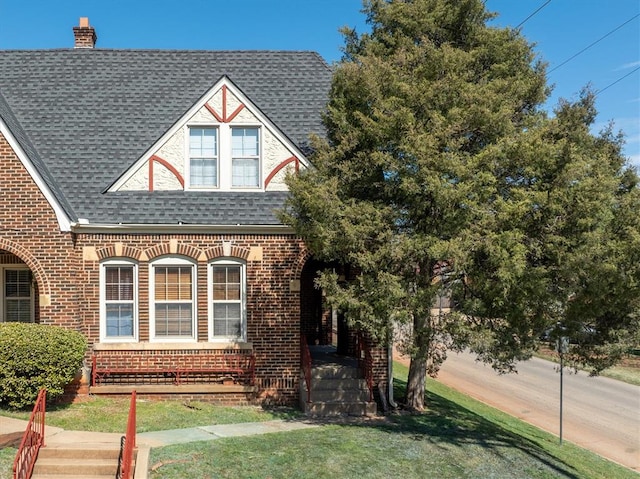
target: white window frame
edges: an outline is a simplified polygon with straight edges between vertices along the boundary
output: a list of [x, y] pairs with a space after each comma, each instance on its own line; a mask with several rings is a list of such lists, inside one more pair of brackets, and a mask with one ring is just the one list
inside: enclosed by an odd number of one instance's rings
[[[197, 267], [196, 263], [186, 258], [174, 256], [170, 256], [155, 260], [149, 264], [149, 328], [150, 342], [192, 342], [197, 340]], [[191, 328], [192, 334], [189, 336], [156, 336], [155, 311], [156, 302], [155, 297], [155, 268], [159, 266], [162, 267], [191, 267], [192, 275], [191, 277], [192, 297], [190, 302], [192, 307], [192, 323]], [[180, 301], [186, 304], [187, 301]]]
[[[230, 183], [233, 190], [256, 190], [261, 188], [262, 174], [261, 176], [263, 151], [262, 136], [262, 131], [260, 126], [256, 125], [232, 124], [230, 127], [229, 137], [230, 141], [229, 146]], [[258, 156], [249, 156], [233, 157], [233, 129], [241, 130], [239, 129], [256, 129], [258, 137], [257, 140]], [[257, 160], [257, 184], [254, 186], [244, 186], [246, 185], [237, 186], [233, 185], [233, 161], [236, 159], [248, 159]]]
[[[220, 146], [221, 140], [221, 130], [220, 125], [210, 124], [192, 124], [187, 126], [185, 137], [186, 138], [185, 145], [185, 189], [195, 190], [199, 191], [216, 190], [220, 188], [221, 176], [221, 150]], [[215, 154], [216, 166], [216, 185], [191, 185], [191, 160], [192, 158], [190, 149], [191, 131], [193, 129], [210, 129], [216, 131], [216, 150]], [[206, 158], [204, 157], [193, 157], [196, 158]]]
[[[247, 334], [247, 321], [246, 298], [247, 283], [246, 270], [246, 262], [232, 258], [220, 258], [209, 262], [208, 267], [207, 289], [208, 291], [208, 319], [209, 341], [214, 342], [232, 343], [239, 342], [245, 342]], [[240, 337], [214, 336], [214, 306], [213, 283], [213, 269], [217, 266], [235, 266], [240, 268], [240, 328]]]
[[[185, 126], [186, 129], [184, 134], [185, 140], [184, 150], [185, 166], [185, 190], [198, 191], [263, 191], [263, 183], [264, 143], [263, 125], [254, 123], [190, 123]], [[217, 187], [201, 186], [192, 186], [191, 181], [190, 166], [191, 160], [189, 143], [191, 130], [197, 128], [208, 128], [217, 129], [218, 138], [217, 139]], [[257, 186], [248, 187], [244, 186], [233, 186], [233, 169], [232, 164], [233, 160], [232, 151], [232, 130], [236, 128], [254, 128], [258, 130], [258, 173]]]
[[33, 274], [27, 266], [19, 264], [5, 264], [0, 266], [0, 283], [1, 291], [0, 291], [2, 307], [0, 309], [0, 322], [7, 322], [6, 313], [7, 302], [6, 291], [6, 280], [5, 271], [10, 270], [23, 271], [27, 271], [31, 272], [31, 277], [32, 279], [30, 287], [30, 323], [35, 322], [35, 289], [33, 283]]
[[[109, 259], [100, 263], [99, 283], [100, 295], [100, 343], [116, 343], [139, 342], [139, 317], [138, 312], [139, 306], [139, 300], [138, 265], [135, 261], [124, 259]], [[133, 336], [117, 336], [115, 337], [107, 336], [107, 303], [113, 301], [107, 301], [106, 296], [106, 269], [109, 267], [133, 267]]]

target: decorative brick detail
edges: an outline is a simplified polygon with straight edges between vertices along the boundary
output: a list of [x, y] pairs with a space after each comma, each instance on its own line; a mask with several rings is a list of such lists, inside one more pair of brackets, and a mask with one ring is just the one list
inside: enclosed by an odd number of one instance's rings
[[26, 247], [11, 240], [6, 238], [0, 237], [0, 248], [14, 254], [24, 262], [30, 269], [38, 285], [40, 294], [45, 295], [51, 295], [51, 289], [47, 275], [40, 263], [29, 251]]
[[229, 254], [225, 256], [224, 245], [220, 245], [206, 250], [204, 252], [208, 261], [218, 258], [224, 257], [226, 256], [246, 260], [249, 258], [250, 252], [250, 248], [236, 245], [231, 245], [229, 250]]
[[192, 259], [197, 262], [197, 260], [201, 257], [202, 253], [201, 249], [185, 243], [186, 242], [179, 242], [173, 237], [174, 242], [161, 243], [144, 250], [144, 254], [150, 262], [161, 256], [168, 255], [175, 255], [184, 256]]
[[[118, 257], [119, 258], [129, 258], [137, 261], [141, 261], [143, 252], [139, 249], [128, 245], [124, 245], [119, 242], [120, 248], [116, 248], [116, 244], [111, 245], [96, 250], [97, 257], [101, 261], [110, 258]], [[120, 249], [120, 253], [119, 255], [117, 249]]]

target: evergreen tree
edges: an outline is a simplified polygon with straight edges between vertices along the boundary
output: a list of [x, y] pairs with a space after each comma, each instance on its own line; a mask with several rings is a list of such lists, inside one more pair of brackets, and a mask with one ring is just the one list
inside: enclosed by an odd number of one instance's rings
[[[548, 95], [544, 64], [536, 60], [532, 47], [517, 30], [487, 26], [492, 17], [481, 0], [366, 0], [364, 10], [372, 32], [360, 35], [346, 28], [344, 56], [336, 67], [325, 120], [327, 140], [315, 139], [314, 168], [288, 179], [292, 199], [281, 218], [296, 229], [316, 258], [350, 265], [358, 273], [355, 279], [344, 285], [328, 270], [318, 279], [332, 305], [342, 310], [349, 321], [382, 342], [390, 340], [392, 328], [409, 331], [400, 346], [411, 358], [407, 395], [407, 406], [419, 410], [424, 407], [425, 373], [436, 374], [448, 351], [468, 347], [503, 371], [512, 368], [515, 360], [529, 357], [541, 334], [561, 322], [565, 334], [572, 334], [579, 343], [573, 350], [575, 359], [592, 363], [598, 370], [618, 358], [623, 344], [637, 333], [639, 228], [633, 211], [639, 204], [636, 174], [625, 168], [620, 139], [608, 131], [596, 137], [588, 132], [595, 115], [592, 95], [587, 91], [577, 104], [560, 104], [554, 118], [548, 118], [540, 107]], [[457, 308], [445, 314], [434, 314], [434, 302], [445, 290], [453, 297]]]

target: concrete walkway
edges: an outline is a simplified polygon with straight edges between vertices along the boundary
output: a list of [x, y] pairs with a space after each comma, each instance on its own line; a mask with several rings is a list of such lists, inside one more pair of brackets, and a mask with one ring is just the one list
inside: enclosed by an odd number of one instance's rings
[[[320, 427], [319, 423], [303, 419], [299, 420], [275, 420], [269, 421], [205, 426], [161, 431], [137, 433], [137, 444], [155, 447], [199, 441], [214, 440], [222, 438], [254, 435], [289, 431], [309, 428]], [[107, 433], [66, 430], [46, 425], [45, 432], [45, 445], [119, 443], [122, 433]], [[0, 436], [26, 431], [26, 421], [0, 416]]]
[[[319, 427], [319, 423], [302, 419], [300, 420], [274, 420], [270, 421], [207, 426], [141, 433], [137, 433], [137, 440], [138, 454], [135, 475], [136, 479], [144, 479], [148, 478], [150, 448], [199, 441], [205, 441], [231, 437], [236, 437], [272, 433]], [[103, 444], [107, 446], [119, 445], [123, 434], [65, 430], [61, 428], [45, 426], [45, 447], [59, 447], [63, 446], [74, 447]], [[27, 425], [26, 421], [0, 416], [0, 438], [12, 436], [25, 431]]]

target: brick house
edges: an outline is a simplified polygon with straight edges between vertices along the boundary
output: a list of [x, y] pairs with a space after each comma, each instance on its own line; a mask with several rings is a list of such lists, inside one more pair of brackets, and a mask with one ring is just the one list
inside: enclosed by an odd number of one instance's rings
[[[94, 394], [115, 394], [137, 389], [139, 394], [192, 397], [231, 404], [264, 402], [295, 403], [300, 395], [301, 333], [317, 344], [341, 343], [345, 352], [354, 354], [356, 334], [345, 327], [335, 328], [336, 316], [323, 305], [321, 292], [313, 288], [313, 277], [320, 267], [293, 231], [279, 222], [276, 213], [287, 197], [285, 174], [309, 167], [309, 134], [322, 134], [321, 115], [330, 85], [331, 70], [321, 57], [313, 52], [108, 50], [95, 48], [96, 32], [84, 17], [74, 30], [75, 49], [0, 51], [0, 160], [4, 176], [0, 188], [0, 321], [22, 321], [61, 326], [81, 331], [90, 342], [84, 372]], [[388, 381], [387, 351], [374, 348], [372, 371], [375, 384]], [[235, 375], [247, 372], [248, 363], [235, 363], [221, 376], [215, 363], [226, 358], [251, 359], [251, 379]]]

